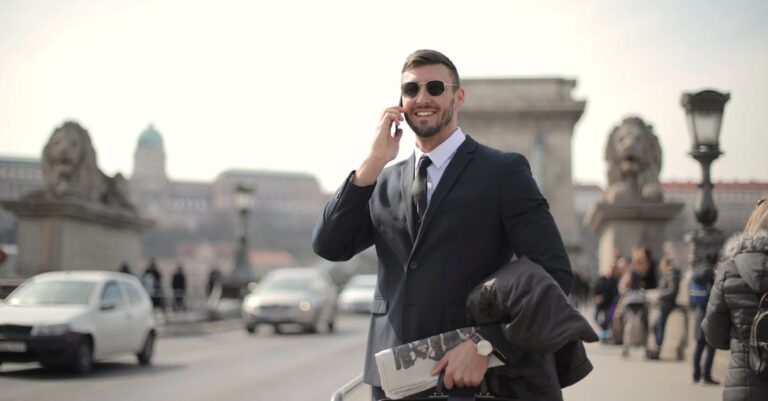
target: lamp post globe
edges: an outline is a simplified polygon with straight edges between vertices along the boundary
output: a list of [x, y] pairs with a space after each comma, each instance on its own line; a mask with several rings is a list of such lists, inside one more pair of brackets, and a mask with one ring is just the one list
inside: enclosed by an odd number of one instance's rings
[[712, 255], [716, 255], [722, 246], [725, 238], [724, 234], [713, 226], [719, 215], [713, 199], [713, 184], [711, 178], [711, 166], [714, 161], [723, 154], [720, 149], [719, 141], [725, 105], [730, 98], [730, 94], [707, 89], [698, 92], [684, 93], [681, 98], [681, 105], [685, 111], [687, 126], [692, 142], [692, 147], [689, 155], [700, 163], [702, 170], [702, 179], [694, 208], [694, 214], [701, 227], [687, 234], [686, 239], [691, 243], [691, 262], [695, 264], [704, 262]]
[[247, 237], [248, 227], [248, 218], [253, 202], [253, 188], [243, 185], [237, 185], [234, 190], [233, 204], [239, 216], [238, 246], [236, 256], [234, 269], [229, 278], [226, 290], [228, 297], [237, 298], [244, 296], [244, 291], [249, 282], [253, 281], [254, 277], [248, 258], [248, 241]]

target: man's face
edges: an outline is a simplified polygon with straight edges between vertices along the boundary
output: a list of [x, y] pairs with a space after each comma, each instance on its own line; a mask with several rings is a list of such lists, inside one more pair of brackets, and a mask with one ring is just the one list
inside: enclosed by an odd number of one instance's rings
[[402, 75], [401, 84], [408, 82], [424, 83], [435, 80], [444, 82], [446, 86], [444, 92], [438, 96], [433, 96], [428, 93], [425, 85], [420, 85], [418, 94], [414, 97], [410, 98], [403, 96], [404, 115], [407, 122], [418, 137], [426, 138], [440, 134], [447, 137], [457, 126], [456, 113], [463, 103], [463, 90], [449, 85], [455, 84], [447, 67], [441, 64], [434, 64], [417, 67], [406, 70]]

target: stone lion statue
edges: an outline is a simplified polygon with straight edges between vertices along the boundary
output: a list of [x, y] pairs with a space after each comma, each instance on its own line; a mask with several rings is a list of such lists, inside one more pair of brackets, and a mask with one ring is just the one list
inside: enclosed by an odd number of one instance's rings
[[605, 148], [605, 159], [608, 164], [608, 187], [605, 194], [605, 199], [608, 203], [635, 202], [662, 202], [662, 191], [659, 179], [662, 161], [661, 156], [661, 150], [657, 136], [653, 133], [653, 128], [638, 117], [628, 117], [612, 130]]
[[96, 163], [96, 154], [88, 132], [76, 122], [68, 121], [63, 124], [54, 131], [44, 149], [42, 160], [42, 169], [44, 188], [30, 195], [34, 198], [55, 199], [67, 199], [80, 200], [90, 203], [97, 203], [132, 211], [136, 210], [128, 199], [127, 183], [120, 173], [111, 178], [101, 172]]

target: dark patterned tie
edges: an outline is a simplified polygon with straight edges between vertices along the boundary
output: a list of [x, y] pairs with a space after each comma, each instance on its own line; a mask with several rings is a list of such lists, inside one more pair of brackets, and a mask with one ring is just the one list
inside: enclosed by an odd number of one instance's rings
[[417, 173], [411, 188], [411, 197], [416, 211], [415, 224], [417, 231], [423, 219], [427, 206], [427, 168], [432, 162], [427, 155], [422, 155], [419, 160], [417, 167]]

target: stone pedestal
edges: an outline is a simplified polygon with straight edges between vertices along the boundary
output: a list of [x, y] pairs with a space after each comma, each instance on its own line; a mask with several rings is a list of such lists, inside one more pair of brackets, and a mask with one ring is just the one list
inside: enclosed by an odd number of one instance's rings
[[686, 233], [685, 238], [689, 250], [688, 261], [692, 267], [704, 264], [713, 263], [707, 260], [708, 256], [719, 257], [723, 246], [727, 236], [720, 230], [715, 228], [699, 228], [690, 232]]
[[2, 206], [11, 211], [18, 217], [18, 262], [15, 276], [25, 278], [45, 271], [64, 270], [116, 270], [123, 261], [137, 267], [142, 261], [141, 244], [141, 233], [152, 226], [152, 221], [138, 217], [136, 214], [96, 204], [75, 200], [3, 201]]
[[550, 210], [556, 222], [573, 265], [581, 246], [575, 219], [571, 158], [572, 152], [571, 142], [575, 125], [585, 110], [586, 101], [573, 99], [572, 92], [576, 85], [576, 80], [556, 78], [538, 78], [526, 79], [506, 78], [478, 79], [464, 78], [462, 84], [466, 91], [466, 101], [459, 114], [459, 123], [463, 131], [480, 142], [500, 150], [521, 153], [528, 159], [532, 173], [540, 189], [549, 202]]
[[620, 204], [598, 203], [592, 208], [586, 217], [586, 222], [592, 230], [598, 234], [599, 240], [598, 258], [601, 272], [608, 271], [614, 257], [614, 249], [618, 249], [624, 257], [629, 257], [632, 246], [640, 244], [648, 246], [656, 260], [663, 254], [664, 232], [666, 224], [682, 211], [684, 205], [680, 203], [665, 203], [633, 202]]

